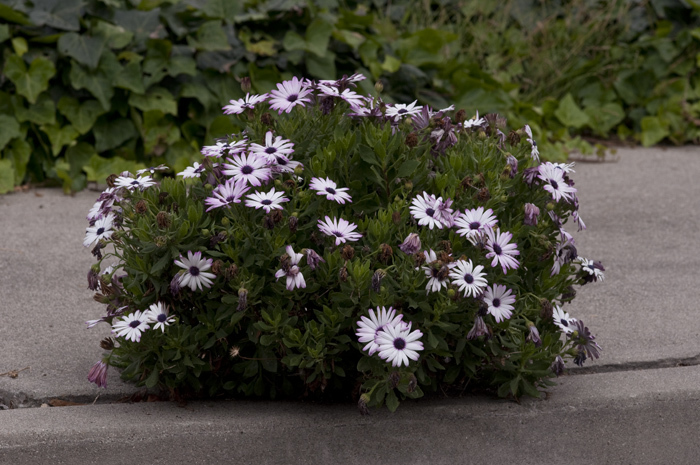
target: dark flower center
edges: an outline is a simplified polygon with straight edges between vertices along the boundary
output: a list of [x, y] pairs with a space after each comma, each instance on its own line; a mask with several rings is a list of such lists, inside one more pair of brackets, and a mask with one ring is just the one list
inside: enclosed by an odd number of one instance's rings
[[104, 227], [100, 227], [96, 232], [96, 233], [98, 236], [101, 235], [105, 232], [105, 228]]
[[157, 321], [162, 323], [166, 321], [167, 319], [167, 315], [163, 313], [162, 313], [157, 316]]
[[266, 199], [260, 202], [264, 205], [268, 205], [272, 204], [272, 201], [268, 199]]
[[554, 189], [558, 189], [558, 183], [556, 181], [552, 180], [550, 180], [550, 184]]
[[288, 102], [292, 103], [296, 101], [298, 99], [298, 95], [296, 94], [292, 94], [287, 97]]
[[564, 318], [560, 319], [561, 323], [564, 327], [568, 327], [569, 325], [568, 321]]
[[189, 271], [190, 275], [195, 276], [195, 277], [199, 275], [200, 273], [200, 272], [199, 268], [195, 266], [191, 266], [188, 271]]
[[278, 165], [285, 166], [287, 165], [288, 161], [285, 159], [281, 157], [276, 157], [276, 162], [277, 160]]
[[472, 230], [477, 230], [479, 229], [481, 225], [480, 222], [472, 222], [469, 224], [469, 228]]
[[425, 212], [428, 216], [433, 217], [434, 213], [435, 215], [435, 210], [431, 208], [427, 208]]
[[501, 302], [500, 299], [496, 298], [492, 300], [492, 306], [496, 308], [500, 307]]
[[434, 278], [438, 278], [439, 272], [440, 270], [435, 268], [431, 268], [431, 276]]
[[501, 255], [503, 251], [500, 245], [498, 244], [493, 244], [493, 250], [496, 255]]
[[472, 284], [474, 281], [474, 279], [472, 275], [470, 274], [465, 274], [464, 277], [464, 281], [468, 284]]
[[229, 203], [235, 201], [236, 199], [235, 195], [231, 195], [227, 197], [226, 196], [226, 201]]
[[337, 193], [336, 192], [335, 189], [331, 188], [332, 187], [327, 187], [326, 189], [328, 193], [333, 194]]
[[402, 350], [406, 347], [406, 343], [404, 339], [402, 338], [396, 338], [394, 341], [394, 347], [398, 350]]
[[399, 115], [400, 114], [404, 114], [408, 112], [407, 110], [402, 108], [403, 109], [398, 110]]
[[343, 233], [338, 231], [332, 231], [332, 234], [337, 237], [342, 237], [340, 238], [344, 237]]
[[247, 175], [251, 174], [254, 170], [253, 167], [249, 166], [250, 165], [246, 165], [241, 168], [241, 172], [246, 175]]
[[134, 320], [130, 322], [129, 325], [132, 328], [136, 328], [142, 323], [138, 320]]
[[273, 153], [277, 152], [277, 149], [274, 147], [268, 147], [265, 149], [265, 153], [269, 154], [273, 154]]
[[132, 185], [139, 185], [139, 181], [135, 180], [130, 183]]

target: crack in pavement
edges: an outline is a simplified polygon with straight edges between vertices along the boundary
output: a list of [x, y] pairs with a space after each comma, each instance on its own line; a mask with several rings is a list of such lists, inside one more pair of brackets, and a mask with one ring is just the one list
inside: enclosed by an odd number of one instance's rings
[[682, 358], [670, 358], [652, 361], [628, 362], [617, 364], [594, 366], [572, 368], [568, 370], [568, 374], [573, 375], [581, 375], [630, 371], [649, 370], [693, 366], [700, 365], [700, 354], [695, 356]]

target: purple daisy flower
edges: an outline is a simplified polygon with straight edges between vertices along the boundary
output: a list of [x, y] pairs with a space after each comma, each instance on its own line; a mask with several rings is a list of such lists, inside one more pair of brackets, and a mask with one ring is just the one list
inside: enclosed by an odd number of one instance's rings
[[289, 202], [289, 198], [283, 197], [284, 192], [276, 192], [274, 187], [268, 192], [256, 192], [247, 196], [248, 200], [245, 201], [245, 205], [249, 207], [253, 207], [257, 209], [263, 208], [267, 214], [273, 209], [277, 209], [282, 210], [281, 202]]
[[421, 106], [417, 106], [417, 100], [409, 104], [396, 104], [392, 105], [388, 104], [386, 110], [386, 117], [393, 117], [397, 119], [404, 116], [416, 115], [416, 114], [420, 113], [423, 107]]
[[193, 166], [187, 168], [183, 171], [176, 175], [181, 176], [184, 178], [198, 178], [201, 173], [205, 171], [205, 167], [196, 162], [194, 162]]
[[291, 245], [287, 245], [286, 248], [286, 252], [289, 257], [289, 263], [285, 263], [282, 268], [275, 273], [276, 281], [281, 277], [286, 277], [286, 288], [290, 291], [296, 287], [299, 288], [306, 288], [306, 285], [304, 277], [299, 267], [300, 260], [305, 255], [302, 253], [295, 253]]
[[318, 88], [322, 94], [328, 96], [342, 99], [346, 102], [353, 108], [361, 107], [364, 103], [366, 99], [362, 96], [351, 90], [346, 88], [341, 92], [337, 87], [333, 87], [322, 84], [319, 84]]
[[479, 118], [479, 114], [477, 109], [476, 114], [473, 118], [463, 122], [463, 128], [468, 129], [476, 127], [481, 127], [485, 125], [487, 121], [483, 118]]
[[421, 246], [421, 242], [418, 234], [414, 233], [410, 233], [406, 238], [403, 243], [399, 245], [399, 249], [408, 255], [412, 255], [416, 253], [420, 250]]
[[272, 175], [271, 171], [266, 162], [263, 158], [252, 153], [247, 156], [244, 154], [238, 154], [231, 158], [226, 158], [231, 164], [224, 164], [223, 175], [232, 176], [237, 180], [245, 180], [245, 182], [253, 186], [259, 186], [270, 179]]
[[125, 176], [119, 176], [115, 181], [115, 186], [118, 187], [125, 188], [129, 190], [144, 189], [151, 186], [156, 184], [155, 180], [149, 176], [139, 176], [138, 178], [134, 178]]
[[408, 326], [402, 325], [398, 325], [394, 326], [390, 325], [385, 326], [383, 330], [378, 333], [376, 340], [380, 358], [384, 359], [387, 363], [391, 362], [393, 367], [400, 367], [402, 364], [408, 366], [410, 360], [416, 361], [419, 357], [418, 351], [423, 350], [423, 344], [419, 340], [423, 335], [422, 331], [416, 330], [411, 332], [411, 326], [409, 322]]
[[526, 140], [531, 144], [531, 158], [537, 161], [539, 161], [539, 152], [538, 147], [536, 143], [533, 138], [533, 135], [530, 126], [526, 124], [524, 128], [527, 135], [528, 136]]
[[105, 216], [96, 220], [94, 225], [87, 228], [83, 244], [86, 248], [92, 245], [92, 244], [101, 240], [109, 238], [113, 233], [113, 223], [115, 218], [114, 214], [110, 213]]
[[287, 158], [287, 155], [291, 155], [294, 151], [293, 148], [294, 144], [288, 140], [284, 139], [280, 136], [276, 136], [273, 142], [273, 132], [267, 131], [265, 138], [265, 145], [253, 143], [250, 146], [251, 152], [256, 155], [265, 159], [269, 163], [275, 163], [279, 157]]
[[427, 225], [431, 230], [436, 226], [439, 230], [445, 226], [450, 227], [453, 223], [452, 217], [451, 200], [444, 202], [441, 197], [437, 198], [433, 195], [423, 192], [422, 196], [418, 195], [413, 199], [410, 211], [413, 216], [418, 222], [419, 225]]
[[512, 244], [508, 242], [513, 238], [511, 232], [503, 232], [489, 228], [486, 232], [487, 237], [486, 248], [489, 252], [486, 254], [486, 258], [494, 258], [490, 266], [494, 267], [499, 263], [502, 267], [504, 274], [506, 274], [508, 269], [516, 269], [520, 266], [518, 260], [513, 257], [520, 254], [517, 248], [517, 244]]
[[488, 308], [487, 312], [495, 318], [496, 322], [500, 322], [511, 317], [514, 303], [516, 299], [512, 294], [512, 291], [503, 285], [494, 284], [493, 286], [486, 288], [484, 295], [484, 302]]
[[459, 290], [464, 292], [464, 297], [476, 297], [480, 295], [488, 284], [485, 278], [486, 274], [483, 271], [484, 267], [481, 265], [474, 266], [471, 260], [458, 260], [455, 265], [451, 270], [449, 274], [453, 284], [459, 285]]
[[219, 184], [212, 192], [212, 196], [205, 199], [205, 204], [209, 206], [206, 211], [208, 212], [216, 208], [227, 206], [227, 207], [235, 203], [240, 203], [242, 195], [250, 189], [244, 180], [229, 179], [223, 184]]
[[554, 323], [560, 330], [566, 334], [571, 334], [574, 330], [574, 325], [577, 320], [573, 318], [558, 305], [553, 305], [553, 319]]
[[88, 376], [88, 381], [96, 384], [98, 387], [105, 388], [107, 387], [107, 382], [106, 384], [108, 365], [101, 360], [96, 362], [90, 370]]
[[140, 342], [142, 332], [149, 329], [147, 314], [137, 311], [133, 313], [123, 317], [112, 326], [112, 332], [118, 337], [124, 336], [128, 340], [135, 342]]
[[293, 107], [298, 105], [305, 106], [304, 103], [309, 103], [310, 99], [306, 97], [312, 93], [312, 89], [303, 81], [300, 81], [296, 76], [290, 81], [285, 81], [276, 85], [278, 89], [270, 92], [270, 108], [274, 110], [278, 110], [281, 115], [282, 111], [289, 113]]
[[180, 255], [179, 260], [175, 260], [175, 264], [184, 269], [178, 273], [180, 287], [189, 286], [192, 291], [201, 290], [205, 287], [209, 288], [213, 284], [212, 279], [216, 278], [215, 274], [207, 272], [211, 267], [213, 263], [213, 259], [204, 259], [200, 251], [193, 253], [189, 250], [186, 258]]
[[317, 195], [325, 195], [328, 200], [335, 201], [340, 204], [345, 204], [346, 201], [351, 202], [351, 196], [347, 194], [348, 188], [338, 188], [335, 182], [328, 178], [324, 179], [315, 177], [311, 179], [309, 186], [312, 189], [317, 191]]
[[245, 97], [237, 100], [230, 100], [230, 104], [223, 107], [222, 109], [226, 115], [234, 114], [238, 114], [242, 113], [246, 109], [253, 109], [255, 104], [263, 102], [268, 98], [268, 94], [256, 95], [251, 95], [248, 92]]
[[354, 231], [358, 226], [341, 218], [331, 220], [331, 217], [326, 216], [325, 221], [318, 220], [318, 228], [326, 235], [335, 237], [335, 244], [336, 246], [347, 241], [358, 241], [363, 235]]
[[551, 163], [547, 162], [542, 164], [538, 168], [538, 178], [545, 182], [544, 183], [543, 188], [552, 195], [553, 199], [558, 202], [562, 198], [567, 202], [573, 200], [573, 196], [577, 191], [577, 189], [567, 184], [564, 178], [564, 171]]

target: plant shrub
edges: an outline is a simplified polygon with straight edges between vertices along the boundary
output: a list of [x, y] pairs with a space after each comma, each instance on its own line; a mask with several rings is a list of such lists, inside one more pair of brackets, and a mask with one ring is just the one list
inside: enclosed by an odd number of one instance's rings
[[364, 77], [356, 75], [332, 82], [285, 81], [269, 94], [246, 97], [224, 108], [243, 130], [202, 149], [203, 159], [171, 178], [157, 180], [159, 168], [109, 177], [109, 186], [91, 209], [85, 243], [98, 259], [87, 275], [97, 301], [107, 304], [107, 315], [88, 324], [110, 323], [115, 336], [102, 342], [107, 352], [91, 371], [90, 380], [104, 386], [107, 364], [120, 368], [122, 378], [150, 388], [162, 387], [176, 395], [315, 396], [354, 396], [362, 409], [383, 403], [393, 411], [401, 399], [422, 397], [423, 392], [467, 386], [494, 387], [501, 396], [537, 395], [564, 366], [563, 357], [581, 365], [589, 357], [599, 357], [599, 348], [587, 328], [560, 308], [575, 297], [574, 286], [604, 279], [602, 264], [579, 257], [574, 242], [562, 225], [570, 218], [583, 228], [570, 165], [540, 163], [529, 126], [507, 132], [505, 119], [495, 114], [466, 119], [463, 111], [387, 103], [355, 94], [355, 84]]

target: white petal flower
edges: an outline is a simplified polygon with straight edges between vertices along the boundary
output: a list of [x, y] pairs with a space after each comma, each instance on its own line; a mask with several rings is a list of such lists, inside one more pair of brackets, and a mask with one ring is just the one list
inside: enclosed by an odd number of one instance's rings
[[409, 359], [416, 361], [419, 357], [418, 351], [423, 350], [423, 344], [419, 340], [424, 334], [418, 330], [411, 332], [411, 325], [402, 325], [400, 322], [397, 326], [387, 325], [377, 334], [376, 343], [379, 347], [379, 356], [394, 367], [407, 366], [409, 365]]
[[165, 330], [165, 326], [168, 326], [174, 322], [176, 317], [168, 315], [168, 310], [165, 304], [158, 302], [149, 306], [149, 310], [145, 312], [147, 318], [149, 323], [155, 323], [153, 330], [160, 329], [164, 332]]
[[180, 256], [179, 260], [175, 260], [175, 264], [185, 270], [179, 272], [179, 285], [182, 287], [189, 286], [192, 291], [201, 290], [205, 287], [211, 287], [213, 283], [212, 279], [216, 278], [215, 274], [205, 271], [211, 268], [213, 261], [212, 259], [204, 259], [199, 251], [194, 253], [188, 251], [187, 257]]
[[118, 337], [123, 337], [134, 342], [140, 342], [142, 332], [149, 329], [147, 314], [137, 311], [133, 313], [123, 317], [112, 326], [112, 332]]

